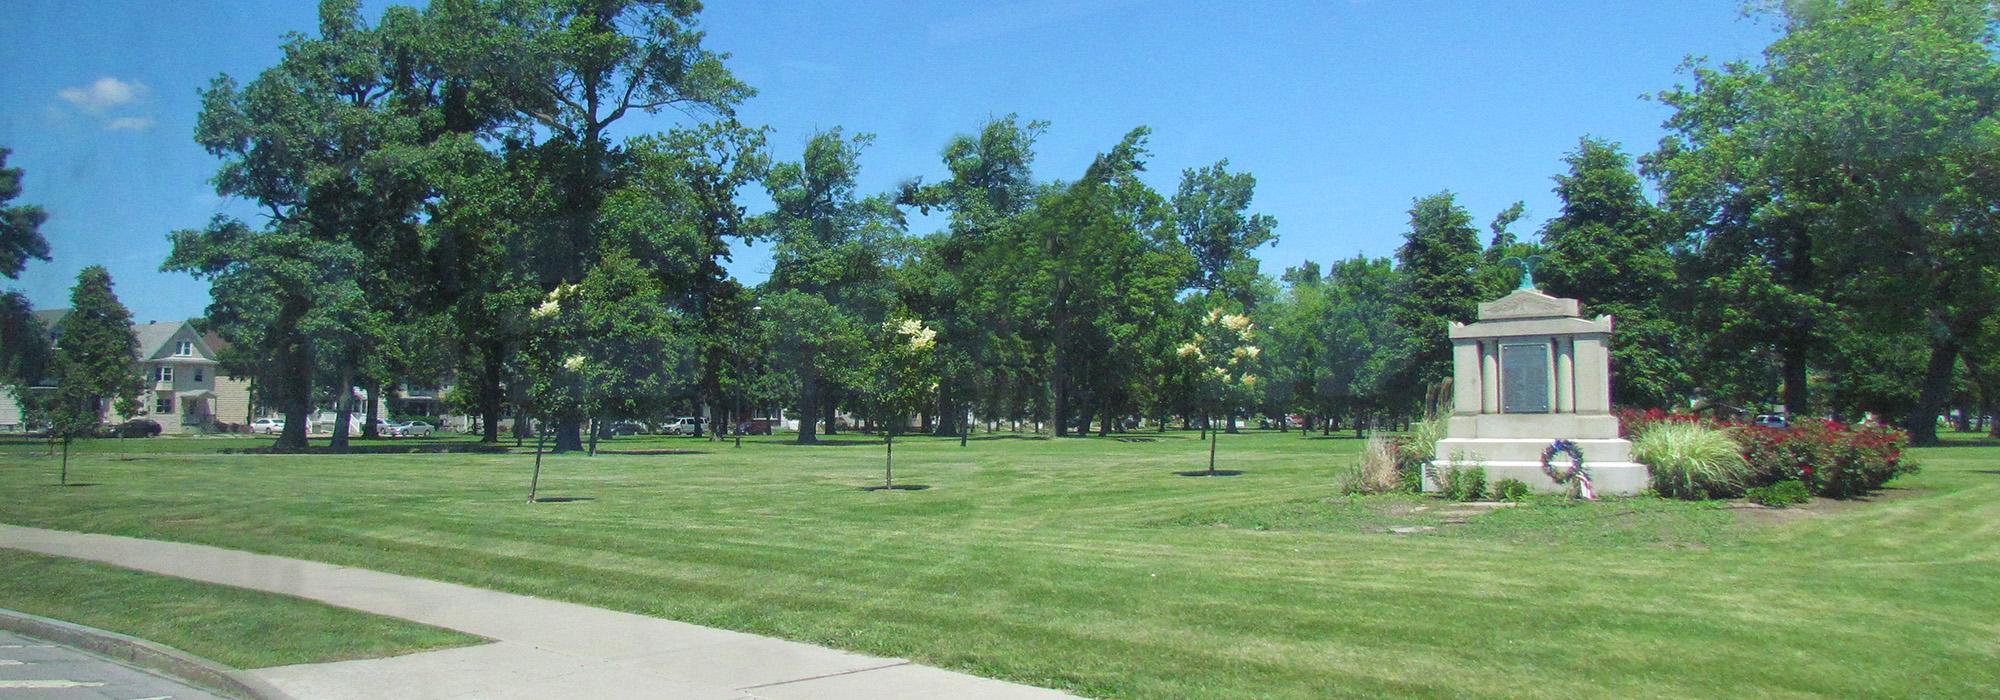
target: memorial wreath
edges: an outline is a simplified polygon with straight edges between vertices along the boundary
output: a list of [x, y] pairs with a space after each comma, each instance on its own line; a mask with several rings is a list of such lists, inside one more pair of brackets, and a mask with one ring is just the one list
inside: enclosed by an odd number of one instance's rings
[[[1576, 483], [1577, 493], [1587, 500], [1595, 500], [1595, 495], [1580, 447], [1573, 441], [1566, 439], [1556, 439], [1549, 447], [1544, 450], [1541, 456], [1541, 469], [1558, 485]], [[1558, 453], [1566, 454], [1571, 462], [1567, 470], [1558, 470], [1551, 462]]]

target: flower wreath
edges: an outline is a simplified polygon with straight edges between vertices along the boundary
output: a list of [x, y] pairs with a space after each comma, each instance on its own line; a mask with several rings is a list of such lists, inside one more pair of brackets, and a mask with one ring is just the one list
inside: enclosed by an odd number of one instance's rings
[[[1558, 439], [1542, 452], [1540, 463], [1545, 474], [1558, 484], [1576, 483], [1579, 495], [1588, 500], [1595, 500], [1595, 495], [1581, 449], [1575, 442], [1567, 439]], [[1558, 452], [1568, 455], [1571, 464], [1567, 470], [1557, 470], [1551, 462]]]

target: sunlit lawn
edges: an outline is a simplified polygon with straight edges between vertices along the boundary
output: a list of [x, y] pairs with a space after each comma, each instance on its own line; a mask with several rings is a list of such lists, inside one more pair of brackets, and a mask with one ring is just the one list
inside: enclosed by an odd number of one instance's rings
[[[456, 581], [892, 656], [1105, 697], [1546, 696], [1994, 696], [2000, 685], [2000, 447], [1965, 445], [1916, 451], [1926, 470], [1873, 502], [1814, 508], [1787, 518], [1749, 518], [1713, 505], [1623, 499], [1571, 507], [1549, 503], [1443, 524], [1435, 500], [1394, 496], [1349, 501], [1330, 492], [1332, 468], [1353, 458], [1360, 441], [1269, 433], [1223, 436], [1220, 465], [1243, 474], [1218, 478], [1176, 476], [1205, 465], [1205, 449], [1192, 432], [1046, 441], [980, 434], [964, 449], [955, 440], [899, 438], [895, 480], [927, 490], [865, 491], [883, 478], [880, 441], [844, 433], [815, 448], [755, 437], [739, 448], [688, 438], [619, 438], [602, 447], [632, 453], [548, 458], [541, 495], [572, 501], [527, 504], [528, 454], [284, 456], [149, 453], [126, 461], [100, 443], [72, 461], [72, 478], [97, 486], [56, 488], [53, 461], [23, 445], [0, 447], [0, 522], [206, 543]], [[1384, 531], [1395, 524], [1437, 525], [1435, 532], [1398, 536]]]
[[156, 575], [83, 561], [0, 548], [0, 608], [49, 617], [155, 641], [241, 669], [378, 657], [485, 642], [481, 638], [402, 620], [338, 608], [300, 599]]

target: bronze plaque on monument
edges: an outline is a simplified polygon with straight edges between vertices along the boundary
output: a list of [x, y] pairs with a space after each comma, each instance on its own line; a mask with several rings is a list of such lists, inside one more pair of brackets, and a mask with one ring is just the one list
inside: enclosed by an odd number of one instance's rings
[[1549, 388], [1550, 384], [1549, 345], [1545, 343], [1524, 343], [1520, 344], [1502, 344], [1500, 360], [1502, 377], [1501, 400], [1503, 413], [1550, 413]]

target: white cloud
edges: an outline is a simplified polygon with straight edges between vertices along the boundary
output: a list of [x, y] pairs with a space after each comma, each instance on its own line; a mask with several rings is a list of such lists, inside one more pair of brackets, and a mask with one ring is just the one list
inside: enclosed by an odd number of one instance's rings
[[134, 103], [144, 98], [150, 89], [139, 81], [126, 82], [106, 75], [85, 86], [64, 88], [57, 93], [60, 98], [92, 114], [98, 114], [110, 109]]
[[112, 119], [105, 124], [106, 130], [117, 131], [143, 131], [148, 129], [155, 123], [151, 116], [129, 116]]

